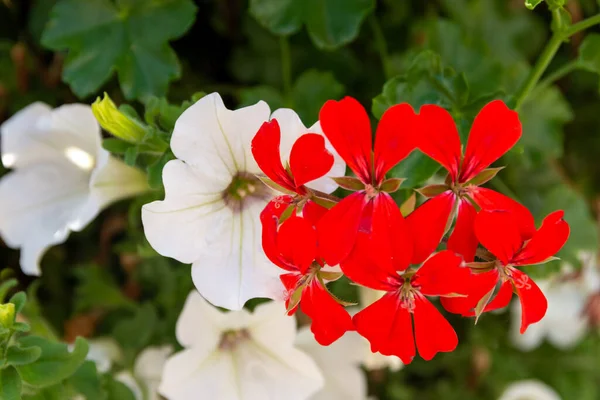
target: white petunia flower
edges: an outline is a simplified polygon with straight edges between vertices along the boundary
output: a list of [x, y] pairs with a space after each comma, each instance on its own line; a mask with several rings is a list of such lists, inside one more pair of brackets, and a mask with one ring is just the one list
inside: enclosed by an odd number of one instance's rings
[[556, 392], [556, 391], [549, 386], [539, 381], [533, 380], [522, 380], [510, 384], [498, 400], [561, 400], [561, 397]]
[[[364, 339], [365, 344], [363, 354], [362, 362], [366, 369], [371, 370], [378, 369], [389, 368], [393, 371], [397, 371], [403, 368], [404, 365], [398, 356], [387, 356], [380, 353], [371, 351], [368, 341]], [[385, 292], [372, 289], [360, 286], [359, 289], [359, 295], [361, 307], [364, 308], [372, 304], [383, 296]]]
[[53, 109], [42, 103], [34, 103], [17, 113], [0, 127], [3, 165], [14, 170], [0, 179], [0, 235], [10, 247], [21, 248], [20, 264], [23, 271], [30, 275], [41, 275], [39, 263], [44, 252], [51, 246], [64, 242], [71, 231], [80, 231], [108, 204], [148, 189], [144, 173], [112, 157], [101, 145], [101, 131], [88, 105], [72, 104]]
[[158, 391], [162, 376], [164, 366], [169, 356], [174, 351], [170, 345], [158, 347], [150, 347], [143, 350], [138, 356], [134, 364], [133, 373], [126, 371], [119, 373], [115, 378], [130, 388], [136, 400], [159, 400], [160, 396]]
[[[232, 111], [225, 107], [217, 92], [204, 97], [185, 111], [177, 120], [171, 140], [171, 148], [177, 159], [168, 162], [163, 170], [163, 181], [165, 188], [165, 199], [145, 205], [141, 211], [146, 236], [153, 248], [161, 254], [192, 265], [192, 275], [195, 286], [206, 299], [215, 305], [230, 309], [241, 309], [248, 299], [259, 297], [279, 299], [284, 296], [278, 278], [280, 271], [269, 262], [263, 252], [261, 244], [261, 227], [259, 215], [274, 193], [255, 177], [260, 171], [251, 153], [251, 141], [262, 124], [271, 118], [277, 119], [281, 128], [281, 157], [287, 157], [294, 141], [306, 132], [321, 133], [319, 123], [307, 130], [293, 110], [281, 109], [271, 114], [268, 106], [263, 100], [251, 106]], [[329, 192], [337, 187], [333, 181], [325, 177], [308, 184], [314, 188]], [[344, 176], [345, 164], [327, 143], [336, 161], [330, 172], [330, 176]]]
[[538, 282], [538, 285], [548, 300], [548, 308], [545, 317], [539, 322], [530, 326], [524, 334], [519, 334], [521, 319], [521, 308], [516, 302], [511, 305], [511, 326], [510, 335], [513, 345], [523, 351], [528, 351], [538, 347], [545, 338], [556, 347], [562, 349], [569, 349], [576, 345], [586, 333], [588, 329], [588, 317], [584, 311], [590, 295], [600, 290], [600, 276], [597, 267], [595, 254], [582, 254], [581, 258], [583, 266], [580, 274], [573, 279], [571, 269], [568, 265], [562, 274], [549, 279]]
[[212, 306], [195, 291], [189, 295], [177, 323], [176, 332], [178, 340], [185, 348], [167, 359], [159, 391], [163, 396], [170, 400], [216, 399], [223, 400], [254, 400], [275, 399], [298, 400], [306, 399], [323, 387], [323, 378], [315, 362], [307, 355], [294, 347], [296, 332], [295, 320], [282, 313], [282, 305], [274, 302], [258, 305], [252, 314], [245, 310], [223, 313]]
[[365, 340], [355, 332], [348, 332], [330, 346], [321, 346], [314, 338], [309, 327], [300, 328], [296, 341], [297, 347], [311, 356], [320, 368], [324, 376], [325, 386], [319, 392], [312, 396], [309, 400], [327, 400], [336, 399], [359, 400], [367, 399], [367, 386], [366, 377], [360, 366], [363, 361], [365, 346]]

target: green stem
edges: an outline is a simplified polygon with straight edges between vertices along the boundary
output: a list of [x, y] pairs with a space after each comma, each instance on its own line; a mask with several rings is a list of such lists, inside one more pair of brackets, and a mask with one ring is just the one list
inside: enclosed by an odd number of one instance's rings
[[289, 42], [287, 36], [281, 36], [280, 39], [281, 63], [282, 72], [283, 88], [284, 96], [286, 101], [286, 105], [293, 108], [292, 87], [291, 60], [291, 54]]
[[384, 73], [386, 79], [390, 79], [392, 74], [390, 66], [388, 54], [387, 43], [381, 27], [377, 18], [373, 13], [369, 18], [369, 22], [373, 31], [375, 43], [382, 65]]
[[538, 83], [533, 92], [536, 93], [550, 86], [555, 82], [572, 72], [580, 66], [579, 60], [572, 60], [561, 67], [555, 71], [551, 73], [545, 78]]
[[[570, 37], [579, 32], [600, 23], [600, 14], [598, 14], [572, 25], [564, 30], [557, 31], [553, 34], [528, 77], [522, 85], [515, 96], [515, 103], [514, 107], [517, 111], [536, 85], [547, 68], [556, 53], [563, 42]], [[557, 13], [553, 13], [553, 18], [556, 22], [558, 17]]]

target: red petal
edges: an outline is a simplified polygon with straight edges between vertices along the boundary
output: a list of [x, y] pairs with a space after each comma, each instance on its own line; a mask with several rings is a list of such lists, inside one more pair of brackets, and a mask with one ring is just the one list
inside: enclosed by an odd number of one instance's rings
[[453, 192], [447, 191], [425, 202], [409, 215], [406, 220], [413, 238], [414, 250], [412, 257], [412, 264], [420, 264], [432, 254], [438, 246], [446, 230], [448, 219], [453, 209], [455, 201], [455, 196]]
[[316, 232], [312, 224], [304, 218], [293, 215], [280, 226], [277, 236], [277, 247], [282, 257], [291, 265], [296, 267], [304, 275], [316, 257], [316, 245], [317, 237]]
[[420, 110], [420, 116], [424, 132], [418, 136], [417, 143], [418, 148], [424, 153], [444, 166], [448, 171], [453, 181], [456, 182], [458, 175], [462, 153], [460, 139], [454, 120], [448, 111], [436, 105], [423, 105]]
[[307, 201], [302, 210], [303, 217], [309, 220], [315, 227], [320, 220], [328, 211], [328, 209], [318, 204], [313, 201]]
[[568, 223], [563, 219], [564, 215], [564, 211], [555, 211], [547, 216], [544, 220], [541, 227], [532, 238], [516, 256], [512, 260], [514, 265], [528, 265], [542, 262], [555, 255], [563, 246], [566, 242], [569, 236], [570, 230]]
[[453, 328], [450, 324], [436, 308], [435, 306], [422, 296], [418, 296], [415, 300], [414, 319], [416, 343], [420, 356], [429, 362], [438, 352], [451, 352], [458, 346], [458, 338]]
[[474, 316], [474, 309], [481, 299], [494, 288], [498, 281], [499, 277], [497, 269], [494, 269], [488, 272], [476, 274], [472, 273], [469, 278], [468, 281], [467, 297], [441, 297], [440, 301], [443, 307], [449, 312], [466, 316]]
[[[299, 282], [303, 277], [303, 275], [295, 272], [296, 273], [289, 273], [280, 275], [280, 280], [283, 284], [285, 288], [285, 300], [286, 310], [289, 306], [289, 302], [292, 295], [297, 288]], [[289, 310], [288, 315], [293, 315], [297, 309], [297, 305], [291, 310]]]
[[470, 187], [468, 190], [469, 195], [482, 210], [493, 211], [502, 210], [509, 211], [514, 214], [519, 226], [519, 230], [524, 241], [525, 240], [530, 239], [536, 231], [534, 218], [530, 211], [526, 207], [514, 200], [498, 192], [486, 188], [476, 187]]
[[353, 321], [357, 331], [370, 342], [372, 351], [387, 355], [394, 355], [400, 358], [404, 364], [409, 364], [413, 359], [416, 353], [412, 327], [411, 315], [408, 308], [402, 306], [396, 293], [387, 293], [383, 297], [354, 316]]
[[284, 168], [281, 161], [280, 150], [280, 128], [277, 120], [274, 119], [264, 123], [254, 137], [251, 144], [252, 153], [258, 165], [264, 174], [276, 183], [285, 188], [292, 191], [296, 192], [296, 187], [293, 181]]
[[265, 208], [261, 213], [260, 218], [262, 226], [262, 246], [265, 253], [269, 260], [279, 267], [289, 271], [295, 271], [296, 267], [292, 265], [282, 257], [279, 251], [277, 243], [277, 237], [278, 221], [281, 215], [291, 203], [293, 197], [285, 195], [287, 196], [279, 196], [269, 202]]
[[479, 113], [474, 120], [469, 136], [460, 175], [460, 182], [464, 183], [474, 177], [480, 172], [489, 166], [507, 152], [518, 141], [521, 136], [522, 129], [517, 112], [510, 110], [501, 100], [496, 100], [487, 104]]
[[478, 241], [474, 229], [474, 223], [477, 213], [475, 207], [471, 204], [469, 200], [462, 198], [459, 202], [457, 218], [453, 231], [447, 243], [447, 248], [463, 256], [464, 260], [471, 263], [474, 259], [476, 251], [478, 245]]
[[513, 282], [516, 292], [520, 299], [522, 311], [521, 327], [520, 331], [521, 335], [525, 332], [528, 326], [539, 321], [544, 317], [547, 310], [547, 300], [543, 293], [533, 280], [526, 274], [518, 270], [514, 269], [513, 272]]
[[387, 172], [410, 153], [414, 150], [416, 146], [415, 139], [421, 132], [418, 124], [419, 120], [413, 109], [409, 104], [404, 103], [390, 107], [383, 115], [378, 125], [376, 133], [374, 153], [375, 167], [375, 181], [377, 185], [381, 184]]
[[354, 329], [351, 317], [341, 304], [335, 301], [323, 287], [317, 279], [313, 279], [311, 283], [304, 289], [300, 303], [301, 310], [312, 319], [311, 329], [317, 342], [324, 346], [329, 345], [344, 335], [346, 331]]
[[511, 282], [507, 280], [500, 286], [500, 288], [492, 300], [488, 303], [484, 309], [484, 312], [495, 311], [493, 310], [501, 309], [509, 305], [511, 299], [513, 294], [513, 286]]
[[475, 220], [475, 232], [479, 242], [501, 261], [505, 265], [509, 264], [513, 257], [520, 249], [523, 243], [518, 227], [513, 214], [506, 211], [480, 211]]
[[412, 280], [412, 285], [419, 288], [420, 292], [425, 295], [432, 296], [443, 296], [453, 293], [467, 295], [469, 287], [469, 282], [471, 275], [469, 268], [463, 266], [463, 259], [452, 251], [446, 250], [435, 254], [429, 258], [417, 271]]
[[290, 155], [290, 168], [297, 188], [311, 181], [321, 177], [330, 171], [334, 162], [334, 157], [325, 147], [325, 138], [321, 135], [308, 133], [299, 137], [293, 145]]
[[357, 192], [343, 199], [331, 209], [322, 217], [317, 226], [319, 245], [319, 252], [325, 260], [327, 264], [333, 266], [337, 265], [349, 255], [355, 243], [357, 234], [363, 211], [367, 203], [367, 199], [363, 192]]
[[363, 106], [356, 100], [350, 97], [346, 97], [340, 101], [328, 100], [321, 109], [319, 118], [323, 132], [338, 153], [346, 163], [365, 184], [371, 184], [372, 158], [372, 132], [369, 117]]

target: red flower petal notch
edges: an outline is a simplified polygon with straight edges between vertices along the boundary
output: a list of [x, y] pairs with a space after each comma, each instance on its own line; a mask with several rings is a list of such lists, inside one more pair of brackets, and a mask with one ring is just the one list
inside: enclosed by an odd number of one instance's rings
[[385, 174], [412, 151], [416, 148], [414, 141], [419, 129], [419, 120], [413, 109], [407, 103], [390, 107], [382, 117], [377, 130], [373, 158], [372, 134], [368, 115], [364, 108], [353, 98], [347, 97], [339, 101], [329, 100], [320, 111], [320, 121], [324, 133], [336, 150], [355, 174], [356, 178], [346, 177], [337, 181], [341, 186], [357, 192], [335, 205], [321, 220], [318, 228], [320, 245], [324, 259], [330, 265], [336, 265], [343, 261], [351, 252], [355, 244], [359, 230], [372, 234], [372, 214], [380, 202], [375, 200], [383, 194], [397, 190], [400, 183], [398, 179], [385, 180]]
[[[475, 219], [475, 232], [480, 243], [498, 259], [482, 264], [478, 270], [480, 286], [471, 288], [468, 301], [461, 304], [452, 301], [444, 303], [451, 311], [478, 317], [482, 313], [507, 306], [514, 291], [517, 294], [521, 302], [523, 312], [521, 328], [521, 333], [525, 332], [528, 326], [541, 320], [546, 313], [547, 302], [543, 294], [532, 279], [516, 267], [540, 263], [547, 261], [562, 248], [569, 235], [569, 226], [564, 220], [562, 211], [555, 212], [547, 216], [539, 230], [528, 240], [522, 237], [523, 226], [514, 213], [503, 211], [492, 211], [482, 210]], [[498, 292], [494, 295], [497, 284], [501, 284]]]
[[313, 223], [307, 219], [293, 214], [279, 226], [278, 222], [281, 215], [280, 209], [270, 203], [261, 214], [261, 221], [263, 225], [263, 249], [270, 260], [286, 272], [281, 275], [280, 279], [285, 289], [286, 306], [289, 315], [293, 315], [299, 304], [303, 312], [312, 319], [311, 329], [317, 341], [323, 345], [329, 345], [339, 338], [348, 330], [354, 329], [351, 318], [342, 305], [334, 299], [325, 286], [325, 280], [330, 281], [341, 277], [341, 273], [329, 271], [320, 263], [316, 261], [318, 253], [315, 227]]
[[478, 187], [494, 177], [500, 168], [487, 168], [502, 156], [517, 142], [521, 135], [521, 126], [517, 113], [509, 109], [502, 101], [496, 100], [487, 104], [476, 117], [472, 126], [464, 155], [461, 150], [460, 138], [452, 116], [444, 109], [435, 105], [424, 105], [420, 110], [421, 125], [424, 133], [417, 138], [417, 147], [424, 153], [441, 164], [449, 172], [445, 184], [426, 187], [419, 191], [432, 198], [430, 202], [442, 196], [446, 197], [450, 196], [451, 206], [445, 208], [446, 212], [441, 220], [431, 221], [439, 224], [436, 233], [441, 225], [445, 226], [458, 202], [458, 218], [449, 241], [449, 247], [463, 255], [466, 260], [472, 260], [477, 246], [473, 229], [475, 210], [473, 204], [484, 210], [506, 210], [517, 213], [522, 221], [521, 227], [523, 236], [529, 239], [535, 230], [533, 218], [526, 208], [515, 201], [494, 191]]

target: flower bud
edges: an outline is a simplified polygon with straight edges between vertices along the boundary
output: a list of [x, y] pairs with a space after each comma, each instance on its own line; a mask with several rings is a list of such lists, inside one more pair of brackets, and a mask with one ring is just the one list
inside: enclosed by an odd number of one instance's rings
[[0, 327], [9, 328], [13, 326], [15, 318], [15, 305], [11, 303], [5, 304], [0, 304]]
[[131, 143], [139, 143], [145, 135], [145, 129], [140, 123], [121, 112], [105, 92], [103, 99], [98, 98], [92, 105], [92, 111], [97, 120], [104, 129], [116, 137]]

